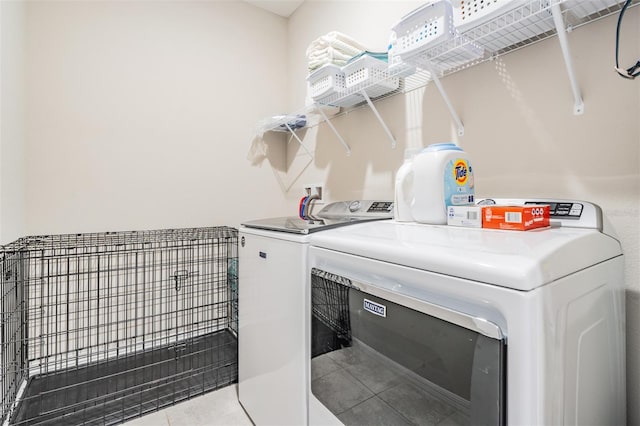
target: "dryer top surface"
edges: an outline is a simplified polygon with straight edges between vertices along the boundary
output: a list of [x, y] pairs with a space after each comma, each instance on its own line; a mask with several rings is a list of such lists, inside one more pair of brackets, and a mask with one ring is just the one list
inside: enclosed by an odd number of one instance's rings
[[619, 241], [594, 229], [570, 228], [548, 228], [526, 231], [509, 231], [396, 222], [391, 220], [353, 225], [316, 234], [311, 239], [311, 245], [322, 248], [437, 273], [524, 291], [529, 291], [622, 254]]

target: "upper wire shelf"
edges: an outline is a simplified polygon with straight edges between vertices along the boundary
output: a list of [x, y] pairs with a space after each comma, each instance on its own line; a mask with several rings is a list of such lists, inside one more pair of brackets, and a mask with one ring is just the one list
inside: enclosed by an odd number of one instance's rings
[[[426, 66], [418, 65], [416, 72], [403, 78], [401, 70], [389, 73], [389, 78], [400, 77], [400, 85], [398, 89], [378, 97], [373, 100], [385, 98], [400, 93], [405, 93], [425, 86], [433, 79], [432, 72], [440, 78], [469, 68], [553, 36], [557, 34], [552, 15], [552, 6], [557, 3], [561, 9], [565, 27], [569, 31], [588, 23], [620, 11], [624, 0], [530, 0], [524, 2], [520, 1], [521, 6], [462, 33], [457, 34], [451, 39], [424, 50], [411, 60], [416, 63], [429, 61], [432, 67], [430, 72]], [[358, 93], [364, 87], [357, 87], [322, 101], [328, 104], [340, 104], [342, 100]], [[358, 106], [364, 103], [363, 99], [352, 106]], [[371, 86], [381, 82], [373, 80]], [[635, 7], [640, 3], [630, 5]]]
[[[456, 33], [449, 39], [412, 53], [402, 66], [390, 68], [387, 73], [372, 74], [366, 82], [342, 89], [338, 92], [324, 97], [314, 105], [306, 108], [305, 114], [321, 113], [323, 119], [332, 129], [349, 154], [351, 149], [334, 127], [322, 110], [323, 106], [341, 106], [344, 113], [369, 104], [395, 147], [395, 140], [374, 106], [372, 102], [425, 87], [432, 81], [436, 83], [457, 124], [459, 136], [464, 134], [464, 126], [454, 110], [440, 83], [439, 78], [464, 70], [556, 35], [559, 36], [575, 98], [574, 113], [581, 114], [585, 109], [573, 74], [565, 33], [586, 24], [611, 15], [621, 10], [624, 0], [510, 0], [518, 5], [474, 27]], [[302, 144], [292, 128], [286, 129], [287, 118], [279, 119], [268, 119], [260, 125], [262, 131], [292, 130], [292, 134]], [[367, 96], [370, 89], [395, 79], [399, 81], [397, 88], [378, 96]], [[630, 4], [631, 8], [640, 3]], [[307, 123], [307, 127], [315, 125]]]

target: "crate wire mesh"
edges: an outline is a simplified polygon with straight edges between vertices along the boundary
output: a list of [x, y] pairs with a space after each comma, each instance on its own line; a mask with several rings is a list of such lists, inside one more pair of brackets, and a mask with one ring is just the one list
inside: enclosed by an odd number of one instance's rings
[[237, 381], [237, 232], [234, 228], [214, 227], [167, 230], [27, 237], [0, 249], [2, 300], [1, 332], [2, 420], [11, 424], [115, 424]]
[[337, 337], [346, 341], [351, 341], [351, 325], [349, 311], [349, 288], [353, 286], [348, 279], [320, 270], [316, 268], [312, 268], [311, 275], [311, 285], [312, 311], [313, 317], [320, 321], [329, 329], [337, 335]]

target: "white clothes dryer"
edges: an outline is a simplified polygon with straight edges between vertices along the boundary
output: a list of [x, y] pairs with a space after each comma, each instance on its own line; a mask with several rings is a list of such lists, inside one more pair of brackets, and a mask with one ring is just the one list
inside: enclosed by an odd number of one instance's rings
[[375, 424], [610, 425], [625, 425], [625, 319], [623, 273], [623, 253], [614, 233], [604, 224], [601, 209], [583, 200], [495, 200], [500, 204], [550, 203], [552, 227], [527, 231], [510, 231], [392, 222], [365, 223], [313, 235], [309, 252], [310, 284], [307, 295], [307, 370], [309, 377], [309, 424]]

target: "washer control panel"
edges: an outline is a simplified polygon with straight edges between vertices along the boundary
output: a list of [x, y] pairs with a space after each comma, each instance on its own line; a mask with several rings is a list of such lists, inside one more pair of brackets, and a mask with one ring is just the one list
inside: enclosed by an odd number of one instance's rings
[[372, 202], [367, 210], [368, 213], [382, 213], [387, 214], [393, 211], [393, 202], [387, 201], [375, 201], [373, 202]]
[[391, 218], [393, 215], [393, 201], [363, 200], [353, 200], [349, 201], [336, 202], [326, 205], [317, 215], [316, 217], [330, 219], [343, 219], [353, 217], [376, 218]]

